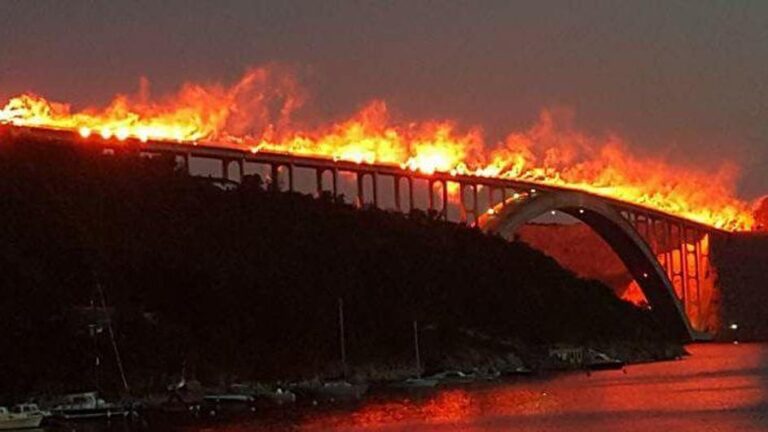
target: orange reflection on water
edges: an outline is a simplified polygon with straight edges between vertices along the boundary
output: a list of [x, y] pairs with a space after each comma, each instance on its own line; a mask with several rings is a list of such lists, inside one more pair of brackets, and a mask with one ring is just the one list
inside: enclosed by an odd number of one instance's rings
[[[519, 432], [560, 431], [570, 432], [617, 431], [768, 431], [768, 344], [713, 344], [688, 347], [693, 355], [683, 360], [630, 366], [626, 374], [620, 371], [555, 375], [542, 379], [522, 379], [511, 382], [436, 390], [422, 396], [403, 394], [391, 395], [388, 401], [367, 400], [358, 408], [350, 410], [334, 408], [330, 411], [304, 411], [300, 408], [286, 408], [281, 418], [255, 415], [233, 423], [199, 424], [182, 429], [188, 432], [331, 431], [414, 431]], [[168, 428], [158, 428], [150, 432], [169, 432]]]
[[721, 431], [740, 430], [759, 431], [768, 429], [768, 350], [765, 345], [701, 345], [688, 348], [694, 355], [683, 360], [631, 366], [626, 374], [621, 371], [607, 371], [590, 374], [576, 373], [539, 380], [523, 380], [512, 383], [446, 390], [424, 400], [405, 398], [399, 401], [369, 403], [353, 412], [320, 414], [304, 421], [298, 428], [304, 430], [369, 431], [373, 430], [406, 431], [458, 430], [465, 431], [593, 431], [702, 430]]
[[521, 415], [530, 415], [545, 414], [556, 406], [556, 401], [545, 392], [515, 386], [500, 388], [481, 388], [444, 390], [433, 397], [421, 400], [407, 398], [402, 400], [369, 404], [352, 413], [332, 414], [310, 419], [304, 423], [302, 429], [316, 430], [375, 429], [389, 425], [397, 424], [399, 428], [430, 426], [467, 425], [476, 420], [512, 412]]

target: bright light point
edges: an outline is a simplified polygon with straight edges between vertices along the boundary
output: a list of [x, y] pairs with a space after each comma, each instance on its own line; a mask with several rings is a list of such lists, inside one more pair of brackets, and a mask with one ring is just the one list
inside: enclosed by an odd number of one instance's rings
[[108, 139], [112, 137], [112, 132], [110, 129], [106, 128], [102, 128], [100, 132], [101, 137], [105, 139]]
[[91, 134], [91, 129], [87, 127], [81, 127], [79, 130], [79, 134], [84, 138], [88, 138]]
[[557, 214], [556, 213], [555, 209], [554, 211], [553, 209], [550, 213], [553, 215]]
[[643, 274], [643, 278], [647, 278], [648, 277], [648, 273], [644, 272]]
[[126, 139], [129, 135], [129, 133], [127, 129], [125, 128], [119, 128], [115, 135], [116, 136], [118, 140], [122, 141]]
[[488, 214], [490, 215], [494, 215], [496, 213], [494, 209], [493, 208], [489, 208], [487, 211]]
[[520, 198], [520, 194], [518, 193], [514, 193], [513, 195], [513, 199], [518, 199]]
[[146, 130], [142, 129], [140, 129], [137, 134], [138, 137], [141, 142], [147, 142], [148, 138], [148, 134]]
[[451, 177], [452, 176], [456, 176], [457, 175], [457, 171], [454, 169], [453, 168], [450, 172]]
[[729, 326], [731, 330], [736, 330], [738, 329], [738, 325], [737, 323], [733, 323]]
[[582, 214], [584, 214], [584, 209], [579, 209], [579, 213]]
[[537, 192], [535, 188], [531, 188], [533, 189], [530, 189], [530, 193], [533, 194], [535, 194]]
[[250, 150], [250, 152], [254, 154], [257, 153], [258, 153], [259, 149], [256, 147], [251, 147]]

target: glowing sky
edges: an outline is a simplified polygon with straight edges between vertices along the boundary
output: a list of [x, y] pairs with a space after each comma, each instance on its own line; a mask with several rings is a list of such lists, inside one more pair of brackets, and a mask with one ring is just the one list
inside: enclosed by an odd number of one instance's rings
[[374, 97], [382, 97], [405, 116], [416, 118], [454, 118], [463, 123], [482, 125], [491, 137], [532, 122], [543, 107], [564, 106], [575, 110], [579, 127], [600, 132], [614, 131], [630, 139], [638, 152], [663, 152], [673, 161], [718, 165], [725, 158], [743, 166], [741, 190], [745, 199], [768, 193], [768, 1], [635, 1], [609, 2], [571, 1], [519, 2], [501, 1], [451, 2], [422, 1], [366, 2], [314, 1], [130, 1], [0, 1], [0, 99], [28, 90], [84, 105], [105, 103], [116, 91], [135, 91], [140, 76], [150, 77], [154, 94], [170, 91], [183, 81], [227, 81], [239, 76], [248, 65], [279, 62], [294, 66], [311, 92], [312, 111], [302, 115], [329, 119], [349, 113]]

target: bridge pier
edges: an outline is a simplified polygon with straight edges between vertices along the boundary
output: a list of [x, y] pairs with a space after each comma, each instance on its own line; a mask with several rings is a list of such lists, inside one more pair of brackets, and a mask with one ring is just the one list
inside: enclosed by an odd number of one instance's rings
[[428, 201], [428, 210], [433, 211], [437, 210], [435, 203], [435, 185], [439, 185], [441, 188], [440, 194], [441, 204], [439, 211], [439, 218], [447, 221], [448, 209], [448, 193], [447, 189], [448, 185], [446, 180], [429, 180], [428, 185], [429, 192]]
[[401, 199], [401, 191], [400, 186], [401, 176], [393, 176], [393, 183], [394, 203], [396, 211], [402, 212]]
[[274, 192], [279, 192], [283, 189], [280, 184], [280, 177], [281, 169], [285, 170], [287, 177], [288, 185], [287, 191], [292, 192], [294, 191], [294, 180], [293, 165], [289, 163], [288, 164], [282, 163], [274, 163], [270, 165], [270, 171], [271, 181], [269, 189]]
[[230, 160], [228, 159], [221, 159], [221, 164], [222, 178], [225, 180], [229, 180], [229, 164]]
[[[478, 213], [478, 186], [474, 184], [459, 183], [459, 200], [460, 222], [465, 223], [469, 223], [469, 218], [467, 217], [471, 214], [473, 219], [471, 223], [476, 224], [480, 216]], [[471, 208], [467, 206], [466, 199], [466, 190], [469, 189], [472, 203]]]
[[187, 175], [191, 175], [190, 160], [190, 154], [185, 152], [183, 153], [176, 153], [174, 154], [174, 158], [181, 158], [184, 168], [185, 172]]

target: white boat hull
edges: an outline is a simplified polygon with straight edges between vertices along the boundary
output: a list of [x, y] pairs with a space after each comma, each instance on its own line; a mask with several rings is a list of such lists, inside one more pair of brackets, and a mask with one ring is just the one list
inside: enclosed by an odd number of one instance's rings
[[129, 410], [125, 410], [117, 408], [113, 409], [101, 409], [98, 408], [94, 409], [89, 409], [69, 410], [57, 411], [53, 412], [54, 417], [57, 417], [66, 420], [77, 420], [100, 419], [123, 418], [127, 417], [130, 413]]
[[15, 430], [24, 429], [35, 428], [39, 427], [43, 419], [42, 415], [38, 416], [33, 416], [21, 418], [12, 418], [0, 419], [0, 430]]

